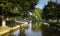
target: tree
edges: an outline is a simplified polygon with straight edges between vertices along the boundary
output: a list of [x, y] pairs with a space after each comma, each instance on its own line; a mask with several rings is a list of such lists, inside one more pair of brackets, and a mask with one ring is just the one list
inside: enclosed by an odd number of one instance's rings
[[[2, 26], [3, 26], [7, 25], [5, 24], [6, 22], [6, 18], [9, 17], [17, 16], [24, 15], [25, 11], [27, 14], [29, 10], [30, 12], [37, 3], [37, 0], [0, 0], [0, 14], [2, 18]], [[15, 9], [15, 10], [14, 11], [14, 9]]]
[[60, 15], [60, 10], [59, 9], [60, 7], [58, 3], [56, 2], [55, 2], [49, 1], [51, 2], [47, 2], [49, 3], [44, 7], [42, 15], [43, 15], [43, 18], [47, 20], [52, 19], [57, 19], [57, 23], [58, 23], [58, 19]]
[[50, 2], [44, 7], [43, 11], [43, 15], [46, 20], [51, 19], [51, 18], [54, 19], [55, 14], [54, 10], [55, 12], [56, 7], [56, 3], [52, 2]]
[[35, 8], [32, 13], [33, 20], [35, 17], [35, 20], [40, 20], [41, 18], [41, 9], [37, 8]]
[[[28, 13], [33, 11], [31, 10], [33, 10], [35, 5], [37, 4], [38, 0], [23, 0], [21, 6], [20, 4], [21, 7], [18, 6], [19, 12], [20, 10], [20, 14], [22, 17], [25, 13], [25, 15], [28, 14], [30, 14]], [[23, 4], [23, 5], [22, 6], [22, 4]]]

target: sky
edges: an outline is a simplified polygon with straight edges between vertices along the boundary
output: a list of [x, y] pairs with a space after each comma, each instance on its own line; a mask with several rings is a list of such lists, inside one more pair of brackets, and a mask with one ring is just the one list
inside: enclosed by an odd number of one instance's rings
[[43, 8], [48, 2], [48, 0], [39, 0], [38, 4], [34, 7], [38, 8], [43, 9]]
[[[48, 2], [48, 0], [39, 0], [38, 4], [34, 7], [38, 8], [43, 9], [43, 8]], [[60, 2], [60, 0], [57, 0], [58, 2], [59, 4]], [[56, 1], [56, 0], [52, 0], [55, 1]]]

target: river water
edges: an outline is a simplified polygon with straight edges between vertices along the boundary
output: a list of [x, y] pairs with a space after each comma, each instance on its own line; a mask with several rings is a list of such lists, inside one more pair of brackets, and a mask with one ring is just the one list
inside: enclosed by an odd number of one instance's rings
[[41, 23], [43, 22], [37, 22], [39, 21], [36, 22], [30, 21], [28, 25], [29, 26], [23, 27], [22, 27], [12, 32], [6, 34], [3, 36], [60, 36], [60, 30], [59, 30], [54, 26], [50, 25], [52, 26], [49, 26], [45, 24]]

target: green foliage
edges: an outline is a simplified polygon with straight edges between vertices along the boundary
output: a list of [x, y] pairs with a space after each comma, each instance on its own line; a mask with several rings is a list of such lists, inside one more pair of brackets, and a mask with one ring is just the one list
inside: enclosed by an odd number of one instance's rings
[[35, 21], [37, 18], [37, 20], [41, 19], [41, 9], [35, 8], [33, 11], [32, 16], [34, 20], [35, 17]]
[[55, 2], [49, 1], [51, 2], [47, 2], [49, 3], [44, 7], [42, 14], [42, 18], [47, 20], [52, 19], [56, 19], [60, 18], [60, 11], [59, 7], [60, 9], [60, 4], [59, 4]]
[[[28, 14], [28, 11], [31, 11], [37, 3], [37, 0], [0, 0], [0, 15], [3, 15], [4, 16], [7, 17], [7, 16], [16, 16], [16, 15], [19, 15], [19, 16], [22, 15], [23, 16], [26, 13]], [[15, 10], [14, 9], [15, 9]], [[17, 9], [17, 10], [16, 9]], [[16, 11], [15, 11], [16, 10]]]

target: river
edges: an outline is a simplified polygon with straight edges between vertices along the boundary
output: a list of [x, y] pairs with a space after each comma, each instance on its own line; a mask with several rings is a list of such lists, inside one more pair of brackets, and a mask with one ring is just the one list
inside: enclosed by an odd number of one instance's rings
[[60, 36], [60, 30], [57, 30], [56, 27], [52, 26], [49, 26], [45, 24], [41, 24], [43, 23], [41, 22], [36, 21], [38, 22], [29, 21], [31, 22], [27, 25], [29, 26], [23, 27], [22, 27], [12, 32], [6, 34], [3, 36]]

